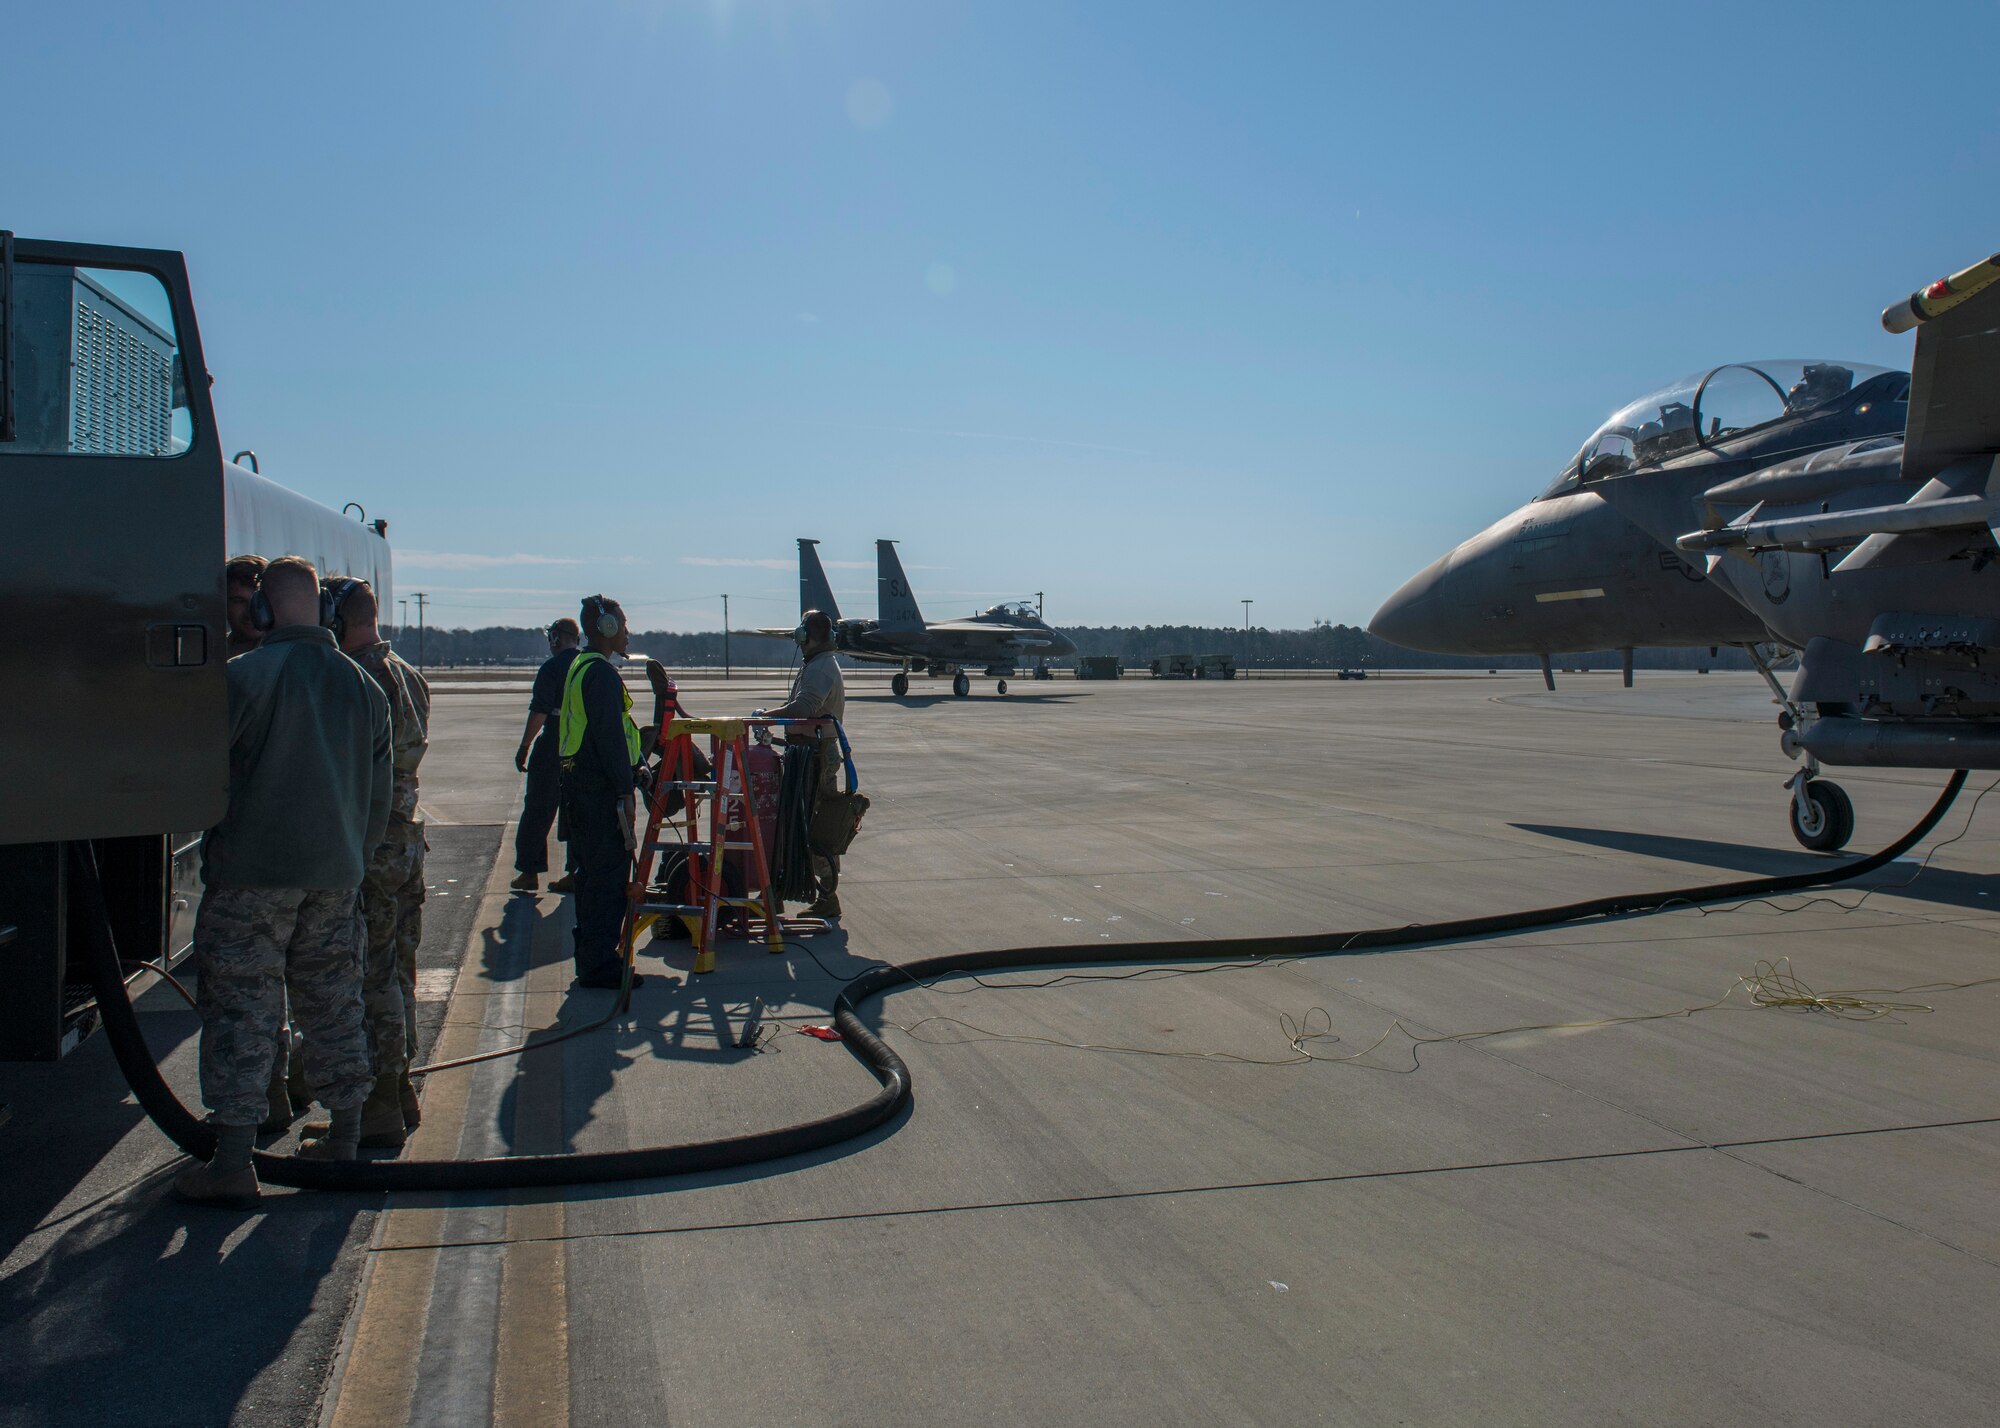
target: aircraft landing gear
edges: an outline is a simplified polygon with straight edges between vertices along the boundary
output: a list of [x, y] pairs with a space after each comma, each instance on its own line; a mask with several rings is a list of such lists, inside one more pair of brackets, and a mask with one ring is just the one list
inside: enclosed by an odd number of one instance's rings
[[892, 677], [891, 684], [892, 694], [899, 698], [906, 696], [909, 690], [909, 677], [907, 671], [899, 671]]
[[1788, 783], [1794, 795], [1790, 805], [1790, 824], [1795, 837], [1805, 847], [1816, 852], [1835, 852], [1844, 847], [1854, 831], [1855, 816], [1851, 798], [1836, 784], [1814, 777], [1809, 769], [1801, 769]]
[[999, 679], [996, 685], [996, 694], [1002, 696], [1006, 695], [1008, 688], [1008, 682], [1004, 679]]
[[969, 677], [962, 671], [955, 675], [952, 687], [954, 695], [962, 698], [969, 695], [971, 686]]
[[1791, 830], [1801, 845], [1815, 852], [1837, 852], [1845, 846], [1855, 830], [1855, 816], [1852, 801], [1843, 788], [1819, 777], [1820, 765], [1799, 739], [1798, 732], [1806, 723], [1805, 711], [1791, 699], [1771, 668], [1771, 658], [1782, 652], [1775, 645], [1770, 658], [1757, 644], [1743, 646], [1780, 707], [1781, 747], [1788, 757], [1804, 761], [1784, 786], [1792, 793], [1788, 811]]

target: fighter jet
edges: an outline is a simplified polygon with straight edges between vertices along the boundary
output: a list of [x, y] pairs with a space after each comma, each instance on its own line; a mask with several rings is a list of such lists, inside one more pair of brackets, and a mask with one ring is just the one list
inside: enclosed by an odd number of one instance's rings
[[[1690, 376], [1624, 406], [1598, 427], [1543, 493], [1417, 573], [1389, 598], [1370, 622], [1371, 633], [1406, 647], [1453, 654], [1540, 656], [1546, 685], [1553, 689], [1552, 652], [1615, 648], [1623, 651], [1628, 685], [1634, 646], [1750, 646], [1772, 638], [1762, 619], [1690, 558], [1606, 499], [1602, 483], [1613, 474], [1673, 464], [1676, 470], [1699, 469], [1712, 480], [1753, 470], [1779, 457], [1902, 431], [1909, 377], [1863, 364], [1789, 361], [1733, 364]], [[1708, 430], [1694, 427], [1697, 406]]]
[[[1807, 848], [1839, 849], [1854, 829], [1851, 799], [1819, 774], [1821, 764], [1949, 768], [2000, 768], [2000, 674], [1982, 668], [2000, 647], [2000, 574], [1988, 573], [2000, 546], [2000, 487], [2000, 254], [1895, 303], [1881, 319], [1892, 333], [1918, 329], [1913, 375], [1833, 362], [1730, 364], [1630, 404], [1595, 431], [1541, 502], [1587, 493], [1667, 552], [1701, 564], [1707, 588], [1724, 592], [1767, 638], [1803, 652], [1800, 669], [1787, 691], [1752, 642], [1749, 646], [1780, 707], [1781, 749], [1802, 765], [1789, 781], [1792, 831]], [[1404, 585], [1370, 626], [1386, 638], [1433, 648], [1484, 649], [1497, 642], [1481, 630], [1480, 599], [1541, 603], [1553, 584], [1593, 610], [1560, 644], [1602, 648], [1609, 632], [1632, 629], [1635, 617], [1587, 574], [1593, 556], [1575, 547], [1527, 580], [1508, 574], [1491, 538], [1506, 522]], [[1737, 643], [1738, 617], [1703, 630], [1690, 605], [1677, 612], [1687, 643]]]
[[[817, 540], [798, 538], [801, 610], [820, 609], [835, 621], [836, 650], [855, 659], [900, 666], [890, 683], [896, 697], [907, 696], [911, 673], [951, 677], [954, 696], [966, 697], [971, 689], [970, 667], [996, 680], [995, 692], [1004, 695], [1022, 660], [1046, 661], [1075, 653], [1072, 641], [1047, 625], [1028, 601], [997, 605], [965, 619], [925, 622], [895, 551], [895, 541], [878, 540], [878, 617], [873, 620], [843, 618], [816, 552]], [[790, 634], [786, 631], [759, 631], [766, 634]]]

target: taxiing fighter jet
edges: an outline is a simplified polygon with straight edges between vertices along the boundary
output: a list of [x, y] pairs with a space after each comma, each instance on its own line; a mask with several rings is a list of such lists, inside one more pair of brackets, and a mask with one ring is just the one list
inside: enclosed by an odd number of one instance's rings
[[[996, 693], [1005, 694], [1022, 661], [1045, 661], [1075, 653], [1073, 642], [1047, 625], [1028, 602], [998, 605], [967, 618], [928, 623], [923, 618], [891, 541], [877, 541], [878, 616], [875, 620], [843, 619], [811, 538], [799, 538], [801, 612], [818, 608], [834, 620], [837, 651], [852, 658], [900, 666], [890, 685], [897, 697], [907, 695], [912, 672], [952, 678], [953, 693], [962, 698], [971, 692], [969, 669], [977, 668], [996, 680]], [[786, 631], [759, 631], [768, 634], [790, 634]]]
[[[1951, 768], [2000, 768], [2000, 673], [1984, 669], [2000, 651], [2000, 571], [1993, 571], [2000, 503], [2000, 254], [1900, 301], [1882, 316], [1890, 332], [1919, 328], [1912, 376], [1848, 363], [1746, 363], [1724, 366], [1629, 405], [1596, 430], [1545, 495], [1412, 579], [1378, 613], [1370, 629], [1395, 642], [1454, 652], [1543, 652], [1551, 650], [1651, 643], [1744, 644], [1781, 704], [1782, 750], [1803, 764], [1790, 781], [1792, 831], [1808, 848], [1838, 849], [1853, 832], [1853, 806], [1844, 791], [1818, 776], [1821, 764]], [[1601, 550], [1571, 542], [1585, 531], [1628, 553], [1635, 533], [1706, 579], [1677, 592], [1670, 611], [1650, 609], [1626, 567], [1605, 576]], [[1787, 692], [1755, 646], [1765, 639], [1803, 651], [1800, 669]], [[1711, 620], [1708, 600], [1726, 594], [1735, 609]], [[1668, 639], [1644, 633], [1649, 623], [1673, 631]], [[1542, 606], [1573, 606], [1551, 617]]]

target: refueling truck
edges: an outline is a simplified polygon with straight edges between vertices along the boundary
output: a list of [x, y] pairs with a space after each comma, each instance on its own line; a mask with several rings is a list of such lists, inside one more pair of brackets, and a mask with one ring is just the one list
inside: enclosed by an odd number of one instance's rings
[[233, 554], [304, 555], [326, 573], [366, 577], [390, 609], [392, 575], [386, 521], [349, 518], [261, 476], [249, 452], [224, 460], [183, 256], [178, 252], [26, 240], [0, 230], [0, 731], [0, 1060], [56, 1060], [96, 1026], [97, 1010], [80, 969], [87, 936], [111, 935], [131, 991], [187, 955], [199, 893], [198, 838], [224, 814], [229, 790], [224, 563]]

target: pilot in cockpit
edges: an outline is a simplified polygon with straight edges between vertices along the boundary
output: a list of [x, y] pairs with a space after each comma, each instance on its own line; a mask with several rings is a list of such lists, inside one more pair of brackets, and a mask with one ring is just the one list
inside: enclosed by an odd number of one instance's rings
[[1674, 453], [1696, 444], [1693, 413], [1687, 405], [1678, 401], [1669, 401], [1660, 407], [1658, 417], [1640, 424], [1634, 439], [1635, 456], [1643, 463], [1661, 460]]
[[1845, 395], [1853, 386], [1854, 372], [1849, 368], [1831, 362], [1804, 365], [1801, 378], [1786, 394], [1786, 407], [1789, 412], [1797, 412], [1821, 405]]

